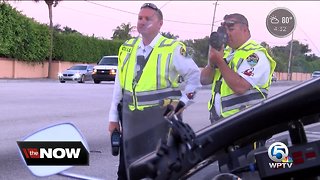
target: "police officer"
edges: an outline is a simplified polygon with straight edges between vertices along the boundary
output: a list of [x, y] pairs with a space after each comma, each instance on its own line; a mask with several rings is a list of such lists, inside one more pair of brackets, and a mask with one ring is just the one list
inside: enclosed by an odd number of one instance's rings
[[[230, 116], [267, 98], [269, 88], [271, 83], [272, 75], [275, 69], [276, 63], [268, 53], [266, 49], [250, 38], [251, 36], [247, 19], [243, 15], [236, 13], [224, 16], [224, 21], [221, 25], [226, 28], [226, 32], [228, 37], [227, 43], [227, 47], [223, 48], [219, 51], [213, 48], [210, 48], [209, 58], [207, 66], [202, 70], [200, 80], [202, 85], [212, 84], [212, 97], [208, 103], [208, 107], [210, 114], [210, 119], [212, 123], [223, 118]], [[219, 159], [219, 163], [220, 171], [226, 168], [230, 170], [239, 166], [239, 161], [236, 156], [230, 155], [234, 152], [227, 150], [228, 155]], [[251, 145], [243, 146], [231, 146], [227, 149], [233, 149], [237, 151], [238, 156], [246, 155], [252, 150], [256, 148], [257, 142], [264, 143], [264, 140], [260, 140]]]
[[241, 14], [236, 13], [234, 14], [226, 15], [222, 24], [226, 29], [226, 32], [228, 36], [227, 47], [223, 48], [219, 51], [213, 48], [210, 49], [208, 64], [201, 72], [200, 80], [202, 85], [212, 84], [212, 97], [208, 104], [208, 108], [210, 113], [210, 118], [211, 122], [230, 116], [266, 98], [268, 94], [268, 90], [270, 86], [272, 75], [275, 69], [276, 63], [268, 53], [266, 49], [253, 40], [250, 39], [251, 36], [247, 19]]
[[[121, 131], [123, 140], [120, 152], [120, 162], [118, 172], [118, 179], [127, 179], [126, 167], [139, 158], [148, 153], [156, 149], [159, 139], [166, 138], [168, 127], [168, 123], [163, 117], [164, 109], [159, 107], [159, 101], [165, 98], [174, 98], [178, 99], [187, 105], [191, 97], [186, 94], [195, 92], [197, 88], [201, 87], [200, 80], [200, 70], [186, 51], [186, 46], [181, 42], [171, 39], [166, 38], [159, 33], [163, 22], [163, 16], [161, 10], [151, 3], [144, 3], [140, 9], [138, 17], [137, 30], [142, 36], [128, 40], [120, 47], [118, 55], [119, 59], [117, 72], [114, 87], [113, 97], [109, 114], [109, 131], [113, 132], [115, 128]], [[117, 106], [122, 99], [123, 103], [122, 123], [119, 123], [119, 118], [117, 110]], [[180, 83], [178, 82], [180, 75], [184, 80], [185, 86], [182, 91], [179, 87]]]

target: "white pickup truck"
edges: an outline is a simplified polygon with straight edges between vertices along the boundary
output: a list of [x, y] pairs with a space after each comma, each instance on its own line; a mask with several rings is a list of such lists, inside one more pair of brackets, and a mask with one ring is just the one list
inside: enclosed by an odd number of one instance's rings
[[103, 56], [96, 66], [94, 66], [92, 76], [94, 83], [98, 84], [102, 81], [114, 81], [117, 69], [118, 61], [118, 56]]

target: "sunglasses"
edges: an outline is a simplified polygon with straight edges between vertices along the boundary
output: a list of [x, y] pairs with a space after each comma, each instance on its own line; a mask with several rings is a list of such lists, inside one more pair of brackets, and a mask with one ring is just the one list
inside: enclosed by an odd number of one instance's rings
[[155, 4], [151, 3], [146, 3], [142, 5], [141, 8], [146, 8], [147, 7], [157, 11], [159, 10]]
[[222, 26], [229, 28], [233, 27], [235, 24], [243, 24], [248, 25], [246, 23], [238, 21], [228, 20], [226, 21], [221, 23], [221, 27]]

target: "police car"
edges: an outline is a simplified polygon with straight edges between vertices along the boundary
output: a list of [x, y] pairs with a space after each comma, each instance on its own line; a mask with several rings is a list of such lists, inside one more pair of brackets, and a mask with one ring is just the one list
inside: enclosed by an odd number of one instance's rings
[[[195, 133], [187, 124], [182, 121], [170, 119], [170, 129], [167, 140], [160, 142], [156, 150], [153, 152], [144, 156], [130, 164], [129, 169], [129, 173], [130, 179], [141, 179], [145, 178], [160, 179], [213, 179], [217, 180], [236, 179], [259, 179], [263, 180], [270, 179], [318, 179], [320, 176], [319, 170], [320, 166], [319, 145], [320, 147], [319, 133], [316, 132], [320, 121], [320, 111], [317, 105], [320, 101], [320, 96], [317, 96], [320, 90], [320, 78], [314, 78], [289, 90], [267, 99], [232, 116], [228, 117], [216, 122], [205, 128]], [[266, 143], [261, 143], [258, 141], [267, 139]]]
[[92, 76], [94, 83], [98, 84], [102, 81], [114, 81], [117, 69], [118, 61], [118, 56], [103, 56], [101, 59], [94, 68], [92, 74]]

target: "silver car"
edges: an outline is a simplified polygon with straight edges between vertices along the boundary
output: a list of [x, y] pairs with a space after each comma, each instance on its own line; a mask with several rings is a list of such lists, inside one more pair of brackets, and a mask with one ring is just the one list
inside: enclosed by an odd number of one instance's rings
[[61, 83], [65, 83], [65, 81], [76, 81], [79, 83], [83, 83], [86, 81], [92, 80], [92, 77], [93, 65], [85, 64], [77, 64], [73, 66], [62, 72], [58, 73], [58, 78]]
[[314, 71], [312, 74], [312, 78], [320, 77], [320, 71]]

